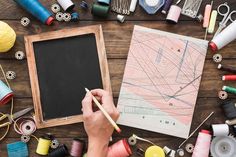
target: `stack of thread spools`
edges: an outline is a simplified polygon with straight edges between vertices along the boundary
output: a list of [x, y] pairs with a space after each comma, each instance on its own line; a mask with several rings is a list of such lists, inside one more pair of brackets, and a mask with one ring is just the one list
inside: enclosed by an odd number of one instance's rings
[[92, 8], [91, 13], [96, 16], [103, 17], [107, 17], [109, 12], [110, 4], [110, 0], [98, 0], [97, 2], [99, 3], [94, 3], [92, 6]]

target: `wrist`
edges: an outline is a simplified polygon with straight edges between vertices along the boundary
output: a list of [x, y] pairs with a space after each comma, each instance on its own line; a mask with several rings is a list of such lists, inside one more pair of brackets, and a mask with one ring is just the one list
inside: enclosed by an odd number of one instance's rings
[[105, 140], [104, 138], [104, 140], [97, 138], [89, 138], [88, 143], [88, 148], [87, 157], [95, 157], [93, 156], [100, 157], [106, 157], [107, 155], [108, 150], [108, 146], [109, 140]]

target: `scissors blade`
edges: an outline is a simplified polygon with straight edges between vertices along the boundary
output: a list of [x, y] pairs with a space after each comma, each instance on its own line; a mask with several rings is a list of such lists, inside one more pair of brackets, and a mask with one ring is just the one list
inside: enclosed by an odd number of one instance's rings
[[24, 115], [29, 112], [33, 109], [33, 107], [29, 107], [29, 108], [24, 109], [18, 112], [14, 113], [12, 117], [13, 119], [14, 120]]

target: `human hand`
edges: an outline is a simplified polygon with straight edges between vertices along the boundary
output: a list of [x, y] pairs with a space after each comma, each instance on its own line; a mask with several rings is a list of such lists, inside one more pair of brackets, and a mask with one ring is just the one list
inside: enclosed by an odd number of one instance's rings
[[[89, 144], [88, 155], [93, 153], [91, 153], [91, 151], [96, 153], [96, 156], [100, 156], [98, 155], [98, 151], [97, 149], [107, 149], [109, 141], [109, 139], [111, 136], [114, 130], [114, 128], [100, 110], [96, 111], [93, 111], [93, 104], [92, 95], [96, 97], [100, 100], [101, 104], [106, 111], [111, 117], [116, 122], [119, 116], [119, 113], [114, 104], [113, 101], [112, 95], [108, 92], [101, 89], [96, 89], [87, 93], [85, 97], [82, 102], [83, 110], [83, 114], [84, 126], [89, 138]], [[96, 148], [99, 146], [97, 145], [101, 145], [98, 147], [104, 147], [102, 148]]]

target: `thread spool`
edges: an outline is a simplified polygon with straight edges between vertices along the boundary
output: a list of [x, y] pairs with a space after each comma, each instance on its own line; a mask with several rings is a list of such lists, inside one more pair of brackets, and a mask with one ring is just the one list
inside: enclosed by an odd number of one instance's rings
[[167, 14], [168, 10], [169, 11], [171, 4], [172, 6], [173, 0], [166, 0], [165, 4], [162, 10], [162, 11], [163, 14]]
[[34, 122], [30, 120], [25, 120], [27, 121], [23, 121], [20, 125], [20, 128], [23, 134], [25, 135], [29, 135], [33, 134], [36, 130], [36, 126]]
[[72, 145], [70, 155], [73, 157], [81, 157], [83, 152], [84, 146], [84, 141], [83, 141], [79, 139], [74, 139], [72, 143]]
[[214, 136], [228, 136], [229, 134], [229, 126], [226, 124], [214, 124], [210, 127], [212, 127], [213, 135]]
[[220, 33], [215, 37], [212, 40], [209, 45], [212, 51], [216, 51], [221, 49], [236, 39], [236, 35], [235, 37], [236, 31], [236, 21], [233, 22]]
[[129, 11], [132, 12], [134, 12], [136, 8], [137, 2], [139, 0], [131, 0]]
[[225, 123], [232, 126], [232, 125], [236, 125], [236, 118], [231, 120], [226, 120]]
[[228, 119], [232, 119], [236, 118], [236, 104], [234, 102], [230, 101], [227, 101], [223, 103], [222, 102], [221, 106], [223, 109], [225, 114]]
[[225, 81], [236, 81], [236, 75], [224, 75], [223, 77], [222, 75], [222, 80]]
[[92, 6], [92, 8], [91, 13], [96, 16], [105, 17], [107, 17], [109, 12], [109, 6], [105, 5], [102, 5], [94, 3]]
[[75, 4], [70, 0], [58, 0], [56, 1], [60, 4], [64, 11], [70, 11], [74, 8]]
[[6, 23], [2, 21], [0, 21], [0, 53], [3, 53], [9, 51], [14, 45], [16, 38], [16, 34], [14, 30]]
[[125, 16], [123, 15], [118, 14], [117, 16], [117, 20], [121, 23], [124, 23], [125, 19]]
[[203, 28], [208, 28], [209, 24], [210, 17], [212, 8], [212, 5], [211, 4], [207, 4], [205, 7], [204, 17], [203, 24]]
[[26, 143], [20, 141], [18, 142], [7, 144], [8, 157], [28, 157], [29, 155], [27, 145]]
[[163, 150], [166, 155], [168, 155], [171, 151], [171, 149], [166, 146], [164, 146]]
[[97, 2], [101, 4], [109, 5], [110, 4], [110, 0], [98, 0]]
[[218, 13], [216, 10], [213, 10], [211, 14], [210, 23], [209, 22], [208, 33], [212, 34], [213, 32], [214, 34], [215, 26], [216, 22]]
[[227, 71], [227, 72], [236, 73], [236, 68], [232, 66], [227, 66], [220, 64], [219, 64], [217, 68], [220, 70]]
[[176, 153], [176, 151], [175, 150], [171, 150], [171, 154], [170, 152], [169, 157], [175, 157]]
[[51, 157], [64, 157], [68, 155], [69, 153], [68, 154], [68, 150], [66, 146], [67, 145], [62, 145], [60, 146], [52, 151], [53, 152], [50, 152], [48, 156]]
[[228, 86], [224, 86], [223, 85], [222, 90], [228, 92], [229, 93], [236, 94], [236, 88]]
[[13, 0], [16, 2], [22, 7], [38, 19], [43, 23], [49, 25], [51, 25], [54, 19], [52, 16], [52, 14], [37, 0]]
[[71, 15], [71, 20], [75, 22], [77, 22], [79, 19], [79, 14], [77, 12], [73, 12]]
[[148, 147], [148, 148], [145, 152], [145, 157], [156, 157], [154, 156], [161, 157], [165, 157], [165, 154], [162, 148], [158, 146], [152, 146]]
[[166, 21], [171, 24], [177, 24], [180, 16], [181, 14], [181, 10], [182, 10], [179, 6], [175, 5], [172, 5], [170, 8], [169, 12], [167, 16]]
[[202, 131], [198, 133], [200, 134], [198, 135], [194, 150], [192, 156], [193, 157], [208, 157], [209, 155], [210, 148], [211, 138], [212, 137], [209, 131], [207, 130], [200, 130]]
[[39, 139], [36, 151], [36, 153], [40, 155], [48, 155], [51, 144], [51, 139], [47, 137], [43, 137], [39, 138]]
[[131, 149], [126, 140], [127, 139], [122, 139], [124, 140], [121, 140], [114, 144], [108, 148], [108, 152], [107, 157], [127, 157], [131, 155], [132, 153]]
[[0, 80], [0, 105], [5, 105], [7, 103], [12, 99], [13, 95], [13, 91], [4, 83]]

